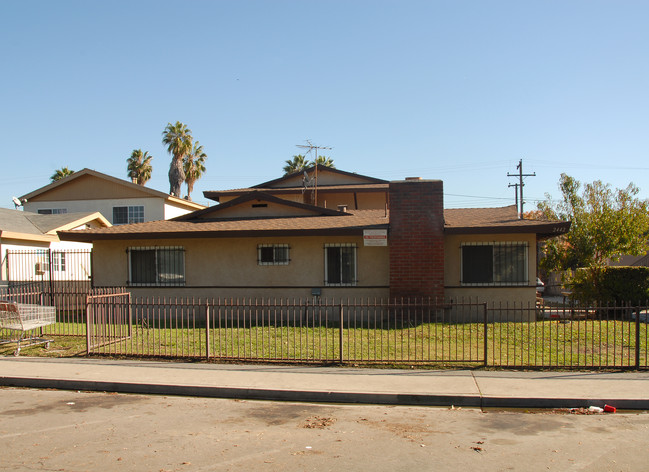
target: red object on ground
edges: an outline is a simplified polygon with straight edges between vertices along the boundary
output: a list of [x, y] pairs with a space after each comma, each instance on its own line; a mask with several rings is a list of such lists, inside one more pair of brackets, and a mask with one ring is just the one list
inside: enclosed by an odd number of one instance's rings
[[612, 406], [608, 405], [604, 405], [604, 412], [616, 413], [616, 408]]

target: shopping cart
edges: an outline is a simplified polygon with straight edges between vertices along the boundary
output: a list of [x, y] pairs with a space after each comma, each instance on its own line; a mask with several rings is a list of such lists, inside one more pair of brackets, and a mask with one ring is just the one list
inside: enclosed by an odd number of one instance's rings
[[29, 304], [23, 304], [10, 301], [0, 301], [0, 330], [6, 330], [19, 331], [20, 334], [17, 340], [11, 339], [0, 340], [0, 344], [13, 343], [17, 343], [17, 348], [13, 355], [18, 356], [22, 347], [26, 347], [43, 344], [48, 348], [53, 339], [46, 339], [42, 337], [42, 329], [38, 337], [34, 331], [48, 325], [56, 323], [56, 308], [52, 306], [45, 306]]

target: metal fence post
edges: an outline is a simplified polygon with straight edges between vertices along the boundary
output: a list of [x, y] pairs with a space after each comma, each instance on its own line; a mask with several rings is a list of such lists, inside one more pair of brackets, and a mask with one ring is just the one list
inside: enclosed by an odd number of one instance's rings
[[485, 368], [488, 364], [487, 349], [488, 351], [488, 315], [487, 302], [483, 302], [483, 321], [484, 335], [483, 343], [484, 363]]
[[209, 302], [207, 302], [206, 305], [206, 358], [209, 359], [211, 355], [210, 348], [210, 309]]
[[130, 291], [127, 295], [128, 311], [128, 329], [129, 329], [128, 333], [129, 337], [132, 337], [133, 333], [132, 314], [132, 304], [131, 295]]
[[91, 326], [90, 322], [91, 318], [91, 303], [90, 305], [91, 296], [87, 296], [86, 299], [86, 338], [87, 354], [90, 354], [91, 348], [91, 344], [90, 340], [91, 334]]
[[339, 361], [342, 365], [343, 361], [343, 338], [344, 340], [343, 332], [344, 322], [343, 307], [343, 303], [341, 300], [340, 304], [339, 317], [340, 317], [339, 336]]
[[635, 307], [635, 369], [639, 371], [640, 365], [640, 311], [640, 307]]

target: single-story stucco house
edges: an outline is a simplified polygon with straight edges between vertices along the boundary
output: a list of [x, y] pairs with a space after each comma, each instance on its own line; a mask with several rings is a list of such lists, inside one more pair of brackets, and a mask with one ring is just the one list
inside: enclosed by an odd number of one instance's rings
[[434, 297], [440, 300], [474, 299], [483, 302], [510, 302], [535, 304], [538, 241], [565, 233], [570, 222], [519, 219], [515, 206], [499, 208], [443, 209], [443, 182], [416, 178], [391, 182], [320, 166], [245, 189], [205, 192], [205, 196], [220, 204], [171, 219], [80, 231], [60, 231], [61, 240], [93, 243], [93, 283], [95, 287], [126, 286], [137, 296], [256, 298], [374, 298]]
[[91, 270], [89, 257], [82, 259], [71, 256], [70, 251], [81, 250], [90, 250], [91, 245], [81, 242], [60, 241], [57, 232], [63, 230], [72, 232], [90, 228], [104, 228], [112, 225], [98, 212], [55, 214], [40, 214], [24, 211], [5, 209], [0, 209], [0, 286], [5, 286], [12, 282], [39, 282], [53, 278], [71, 280], [88, 280]]

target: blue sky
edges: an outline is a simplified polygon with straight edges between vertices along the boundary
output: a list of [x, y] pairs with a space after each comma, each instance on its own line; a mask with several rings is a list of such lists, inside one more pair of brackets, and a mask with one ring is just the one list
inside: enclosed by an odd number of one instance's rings
[[77, 171], [85, 167], [126, 179], [126, 158], [138, 147], [153, 155], [153, 179], [146, 185], [167, 192], [170, 158], [160, 140], [166, 123], [180, 121], [187, 124], [208, 154], [207, 173], [195, 186], [193, 200], [206, 204], [202, 191], [244, 187], [281, 176], [284, 163], [308, 140], [333, 149], [327, 153], [340, 169], [392, 180], [413, 176], [444, 180], [446, 208], [513, 205], [514, 188], [507, 188], [521, 158], [526, 173], [537, 173], [524, 181], [527, 210], [547, 192], [558, 198], [557, 182], [562, 171], [586, 183], [598, 179], [621, 188], [634, 181], [649, 198], [649, 1], [188, 1], [3, 1], [0, 33], [1, 73], [0, 110], [1, 147], [0, 206], [13, 209], [12, 199], [47, 184], [54, 170], [66, 166]]

